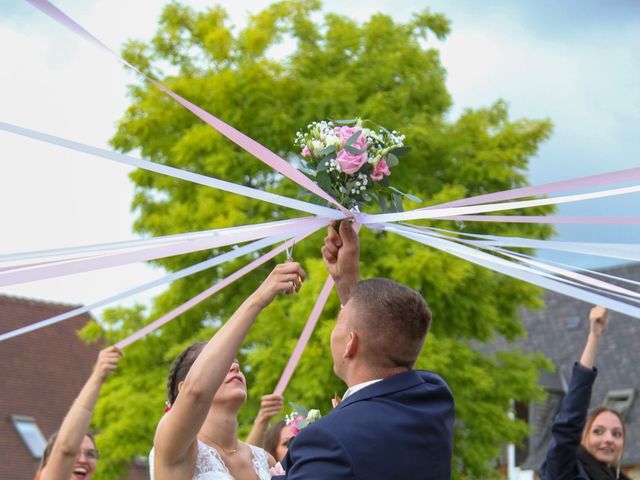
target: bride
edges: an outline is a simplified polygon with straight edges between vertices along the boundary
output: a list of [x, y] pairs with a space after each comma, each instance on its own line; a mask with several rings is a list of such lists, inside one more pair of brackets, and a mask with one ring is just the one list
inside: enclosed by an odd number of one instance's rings
[[274, 466], [275, 460], [263, 450], [237, 440], [237, 413], [247, 398], [245, 379], [235, 358], [245, 337], [259, 313], [272, 302], [281, 291], [290, 294], [299, 291], [306, 274], [297, 262], [288, 262], [277, 266], [255, 292], [249, 296], [233, 315], [208, 342], [202, 342], [191, 345], [176, 358], [170, 370], [168, 382], [168, 405], [170, 409], [163, 417], [158, 424], [150, 457], [151, 480], [267, 480], [271, 478], [269, 468]]

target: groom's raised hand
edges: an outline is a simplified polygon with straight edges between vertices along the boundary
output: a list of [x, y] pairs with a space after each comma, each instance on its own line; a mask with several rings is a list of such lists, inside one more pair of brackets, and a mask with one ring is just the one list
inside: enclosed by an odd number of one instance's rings
[[355, 230], [350, 222], [344, 220], [339, 223], [339, 232], [337, 231], [335, 222], [328, 227], [328, 234], [325, 238], [324, 245], [321, 250], [325, 264], [329, 273], [336, 284], [336, 288], [342, 304], [345, 305], [350, 297], [351, 288], [360, 281], [359, 259], [360, 247], [358, 234]]

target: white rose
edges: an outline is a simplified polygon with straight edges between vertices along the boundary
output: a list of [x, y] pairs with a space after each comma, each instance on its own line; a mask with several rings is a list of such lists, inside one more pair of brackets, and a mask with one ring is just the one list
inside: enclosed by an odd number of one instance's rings
[[319, 410], [315, 409], [311, 409], [308, 414], [307, 417], [307, 418], [310, 422], [318, 420], [320, 417], [321, 419], [321, 414]]

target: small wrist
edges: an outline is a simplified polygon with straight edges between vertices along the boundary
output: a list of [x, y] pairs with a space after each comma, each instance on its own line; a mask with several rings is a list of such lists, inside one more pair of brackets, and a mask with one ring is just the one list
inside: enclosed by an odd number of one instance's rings
[[271, 302], [263, 300], [255, 291], [246, 299], [245, 306], [247, 309], [257, 311], [258, 313], [267, 307]]
[[272, 417], [268, 417], [260, 413], [259, 412], [255, 422], [262, 425], [264, 424], [264, 425], [268, 424], [271, 418]]
[[602, 333], [596, 333], [591, 331], [588, 336], [588, 341], [598, 343], [600, 340], [602, 336]]

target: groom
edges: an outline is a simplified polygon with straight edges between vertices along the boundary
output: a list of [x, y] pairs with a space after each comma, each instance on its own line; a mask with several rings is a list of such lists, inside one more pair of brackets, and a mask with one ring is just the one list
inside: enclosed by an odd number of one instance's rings
[[335, 373], [349, 386], [341, 403], [329, 414], [302, 430], [292, 442], [283, 463], [287, 480], [310, 479], [417, 479], [450, 480], [453, 439], [454, 409], [452, 394], [444, 380], [434, 373], [412, 369], [424, 343], [431, 319], [431, 313], [421, 295], [409, 288], [387, 279], [359, 280], [359, 238], [348, 221], [341, 221], [338, 234], [331, 226], [322, 251], [329, 272], [333, 278], [343, 307], [331, 336], [331, 348]]

